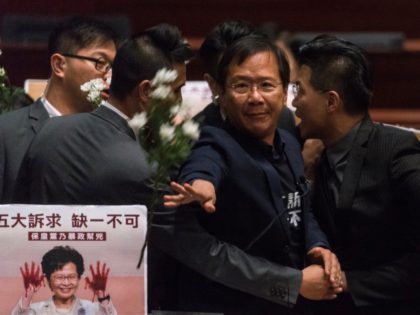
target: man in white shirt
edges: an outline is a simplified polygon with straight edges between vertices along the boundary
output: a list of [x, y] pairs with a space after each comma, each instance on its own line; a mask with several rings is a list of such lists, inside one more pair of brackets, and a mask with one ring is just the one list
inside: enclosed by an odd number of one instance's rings
[[86, 98], [86, 94], [80, 90], [80, 85], [87, 81], [97, 78], [101, 78], [105, 81], [111, 74], [111, 65], [116, 53], [117, 42], [116, 37], [111, 29], [99, 22], [80, 18], [75, 18], [60, 25], [50, 34], [48, 50], [50, 58], [51, 74], [44, 96], [29, 106], [0, 116], [0, 203], [11, 203], [12, 195], [15, 188], [16, 180], [23, 158], [32, 140], [48, 118], [58, 116], [90, 111], [92, 107]]

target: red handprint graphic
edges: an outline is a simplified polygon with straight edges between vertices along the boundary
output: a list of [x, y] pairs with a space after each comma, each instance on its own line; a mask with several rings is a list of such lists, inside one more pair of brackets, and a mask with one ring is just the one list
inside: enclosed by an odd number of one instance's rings
[[96, 268], [96, 273], [91, 263], [89, 267], [91, 274], [91, 279], [88, 278], [90, 277], [86, 277], [86, 283], [85, 288], [90, 288], [93, 292], [94, 294], [92, 300], [93, 301], [96, 295], [97, 297], [99, 292], [103, 294], [105, 293], [108, 276], [110, 270], [109, 266], [108, 269], [106, 263], [103, 264], [102, 269], [99, 261], [97, 261]]
[[27, 296], [28, 292], [28, 288], [29, 290], [32, 284], [31, 292], [32, 291], [37, 291], [41, 284], [45, 285], [44, 280], [44, 276], [41, 272], [39, 264], [35, 269], [36, 263], [32, 262], [30, 271], [27, 262], [24, 263], [24, 269], [20, 266], [20, 271], [23, 278], [25, 290], [25, 296]]

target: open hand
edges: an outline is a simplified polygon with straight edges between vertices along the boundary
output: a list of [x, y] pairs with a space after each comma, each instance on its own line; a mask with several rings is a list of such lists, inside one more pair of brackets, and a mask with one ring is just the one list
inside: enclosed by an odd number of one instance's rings
[[187, 183], [181, 185], [175, 182], [171, 182], [171, 187], [179, 194], [173, 195], [164, 195], [164, 205], [167, 207], [175, 207], [183, 204], [187, 204], [195, 201], [199, 202], [206, 212], [211, 213], [215, 212], [216, 210], [215, 206], [216, 198], [215, 188], [211, 182], [204, 180], [196, 179], [191, 185]]
[[89, 288], [92, 290], [94, 294], [93, 299], [97, 296], [101, 296], [105, 293], [106, 289], [106, 285], [108, 277], [110, 270], [110, 268], [104, 263], [101, 269], [101, 264], [98, 260], [96, 266], [96, 272], [93, 267], [91, 263], [89, 266], [91, 274], [91, 279], [88, 277], [86, 277], [86, 281], [85, 288]]
[[44, 276], [41, 272], [40, 266], [36, 266], [35, 261], [31, 263], [31, 267], [30, 270], [27, 262], [24, 263], [24, 268], [20, 267], [20, 271], [23, 279], [25, 291], [25, 298], [26, 296], [27, 298], [28, 294], [33, 295], [40, 287], [42, 283], [45, 287]]

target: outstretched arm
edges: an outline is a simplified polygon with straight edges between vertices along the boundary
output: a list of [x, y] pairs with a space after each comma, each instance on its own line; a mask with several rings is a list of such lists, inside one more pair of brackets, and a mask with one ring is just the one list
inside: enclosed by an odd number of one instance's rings
[[317, 300], [335, 298], [336, 293], [332, 288], [322, 266], [312, 265], [302, 271], [297, 269], [271, 262], [266, 259], [248, 254], [236, 246], [222, 241], [207, 232], [196, 219], [196, 211], [183, 210], [179, 209], [174, 216], [168, 215], [157, 216], [151, 230], [151, 240], [153, 245], [202, 275], [214, 281], [234, 289], [239, 290], [275, 303], [291, 306], [295, 304], [299, 294], [307, 298]]

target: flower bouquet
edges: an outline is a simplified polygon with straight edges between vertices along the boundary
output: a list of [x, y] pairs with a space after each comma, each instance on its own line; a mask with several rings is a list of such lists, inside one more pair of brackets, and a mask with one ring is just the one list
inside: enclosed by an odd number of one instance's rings
[[162, 199], [162, 192], [169, 187], [170, 176], [180, 165], [186, 158], [190, 152], [193, 141], [199, 138], [199, 128], [197, 124], [187, 117], [188, 106], [182, 104], [178, 101], [173, 93], [170, 84], [177, 78], [177, 74], [176, 70], [161, 69], [151, 82], [153, 89], [151, 95], [151, 99], [146, 111], [136, 114], [128, 123], [138, 137], [138, 140], [143, 149], [148, 153], [148, 164], [156, 169], [151, 179], [153, 184], [153, 193], [148, 214], [148, 227], [145, 242], [142, 248], [138, 268], [141, 265], [146, 247], [155, 209], [160, 203]]

